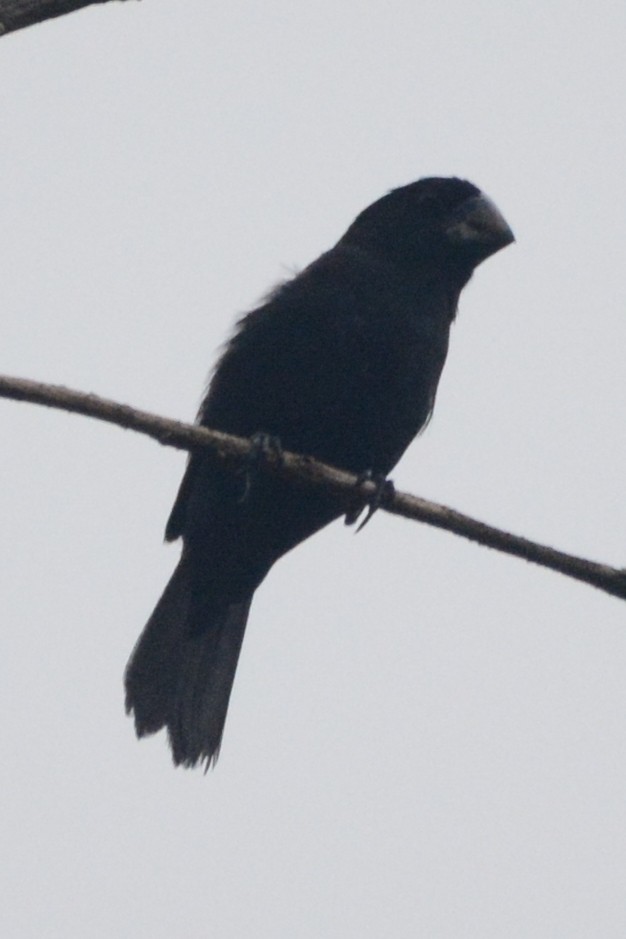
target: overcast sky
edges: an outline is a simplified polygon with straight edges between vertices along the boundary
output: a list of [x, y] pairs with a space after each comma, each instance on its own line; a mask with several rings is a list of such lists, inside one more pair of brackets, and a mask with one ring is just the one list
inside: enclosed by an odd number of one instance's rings
[[[437, 531], [380, 513], [358, 537], [338, 522], [279, 562], [255, 597], [217, 770], [174, 770], [163, 734], [138, 743], [123, 710], [122, 676], [126, 660], [177, 559], [178, 546], [162, 546], [163, 527], [184, 467], [185, 455], [111, 426], [25, 404], [0, 401], [3, 446], [0, 518], [2, 885], [0, 932], [9, 939], [173, 939], [300, 939], [621, 937], [626, 934], [626, 605], [592, 589]], [[193, 419], [210, 368], [236, 317], [279, 281], [332, 245], [359, 211], [390, 188], [431, 174], [467, 176], [493, 198], [517, 234], [517, 243], [484, 264], [464, 292], [433, 421], [393, 473], [396, 485], [548, 544], [618, 566], [626, 564], [626, 241], [625, 6], [622, 0], [594, 4], [383, 0], [300, 3], [149, 0], [92, 7], [0, 40], [1, 372], [70, 385], [180, 419]]]

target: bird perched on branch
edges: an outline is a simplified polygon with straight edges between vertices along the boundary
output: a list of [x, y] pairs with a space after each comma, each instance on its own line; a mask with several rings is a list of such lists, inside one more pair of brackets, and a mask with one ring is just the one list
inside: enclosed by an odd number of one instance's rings
[[[243, 317], [216, 368], [198, 417], [200, 424], [240, 436], [267, 435], [278, 438], [284, 449], [312, 456], [353, 473], [386, 477], [431, 415], [460, 294], [477, 265], [515, 239], [497, 208], [472, 183], [456, 178], [426, 178], [390, 192], [361, 212], [335, 246], [292, 279], [276, 288], [262, 305]], [[217, 760], [240, 648], [254, 592], [278, 558], [346, 511], [346, 505], [322, 489], [306, 490], [268, 473], [255, 473], [246, 479], [202, 452], [192, 454], [166, 529], [166, 540], [183, 539], [180, 562], [136, 645], [126, 671], [126, 707], [134, 716], [139, 737], [167, 727], [175, 764], [190, 765]]]

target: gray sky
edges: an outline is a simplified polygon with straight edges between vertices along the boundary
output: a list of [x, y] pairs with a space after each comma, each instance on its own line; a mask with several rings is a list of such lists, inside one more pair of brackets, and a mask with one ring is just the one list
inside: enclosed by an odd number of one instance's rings
[[[122, 675], [128, 655], [176, 560], [178, 547], [162, 547], [162, 533], [185, 457], [116, 427], [0, 400], [2, 437], [0, 607], [4, 632], [0, 669], [2, 869], [1, 934], [8, 937], [297, 939], [623, 937], [626, 932], [626, 606], [593, 590], [430, 529], [380, 514], [358, 538], [337, 523], [280, 562], [255, 597], [219, 763], [211, 775], [173, 769], [163, 736], [138, 743], [123, 712]], [[92, 8], [7, 37], [0, 43], [3, 324], [0, 371], [95, 392], [176, 418], [192, 419], [210, 368], [234, 321], [275, 282], [331, 246], [359, 210], [390, 188], [429, 174], [466, 176], [493, 197], [517, 234], [517, 244], [484, 264], [464, 293], [433, 421], [393, 474], [397, 485], [538, 540], [615, 565], [626, 564], [625, 305], [626, 127], [624, 113], [625, 4], [370, 1], [314, 4], [151, 0]]]

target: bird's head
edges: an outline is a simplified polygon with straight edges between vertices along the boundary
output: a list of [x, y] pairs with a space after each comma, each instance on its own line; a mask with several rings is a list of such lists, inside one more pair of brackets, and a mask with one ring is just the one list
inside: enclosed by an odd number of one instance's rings
[[369, 250], [407, 270], [423, 271], [424, 267], [441, 269], [446, 272], [456, 270], [464, 281], [468, 279], [475, 267], [488, 257], [514, 241], [513, 233], [495, 205], [473, 183], [453, 177], [449, 178], [425, 178], [390, 192], [360, 213], [342, 238], [343, 243]]

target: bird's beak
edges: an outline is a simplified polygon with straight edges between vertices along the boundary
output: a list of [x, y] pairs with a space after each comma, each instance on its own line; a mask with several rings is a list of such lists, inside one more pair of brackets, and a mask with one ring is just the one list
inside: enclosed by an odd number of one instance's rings
[[485, 195], [481, 194], [466, 200], [455, 212], [446, 231], [447, 238], [451, 244], [468, 247], [475, 250], [482, 260], [515, 241], [513, 233], [502, 215], [494, 204]]

